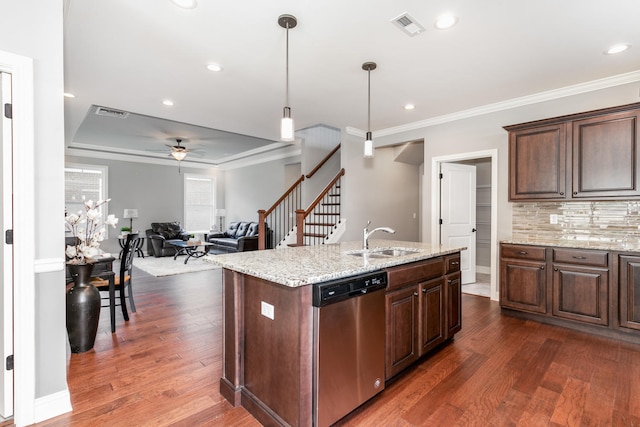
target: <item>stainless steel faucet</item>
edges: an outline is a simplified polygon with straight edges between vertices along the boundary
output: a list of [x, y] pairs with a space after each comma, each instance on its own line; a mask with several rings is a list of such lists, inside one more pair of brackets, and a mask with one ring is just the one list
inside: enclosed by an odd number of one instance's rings
[[392, 234], [396, 233], [395, 232], [395, 230], [391, 228], [387, 227], [378, 227], [370, 231], [366, 228], [370, 225], [371, 221], [368, 221], [363, 231], [363, 249], [366, 250], [369, 248], [368, 240], [370, 236], [374, 233], [378, 231], [383, 231]]

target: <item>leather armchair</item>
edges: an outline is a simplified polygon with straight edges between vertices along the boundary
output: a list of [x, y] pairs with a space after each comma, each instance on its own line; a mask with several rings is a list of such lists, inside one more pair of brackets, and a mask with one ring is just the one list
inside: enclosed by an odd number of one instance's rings
[[171, 256], [175, 255], [177, 248], [170, 243], [177, 241], [185, 241], [189, 240], [189, 234], [181, 226], [179, 222], [155, 222], [151, 224], [151, 228], [146, 230], [147, 242], [147, 253], [156, 257]]

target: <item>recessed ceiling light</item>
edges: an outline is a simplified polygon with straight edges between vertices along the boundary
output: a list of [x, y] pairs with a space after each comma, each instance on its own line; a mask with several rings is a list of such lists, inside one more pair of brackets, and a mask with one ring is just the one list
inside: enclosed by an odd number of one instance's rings
[[66, 92], [62, 95], [64, 95], [64, 97], [71, 98], [75, 98], [75, 95], [71, 93]]
[[618, 54], [627, 50], [632, 46], [628, 44], [619, 44], [617, 45], [612, 46], [604, 52], [605, 54], [610, 55]]
[[172, 101], [168, 99], [162, 101], [163, 105], [168, 106], [172, 106], [174, 105], [173, 101]]
[[179, 7], [187, 9], [192, 9], [196, 7], [197, 5], [197, 1], [195, 0], [171, 0], [173, 3]]
[[404, 107], [405, 110], [411, 110], [415, 109], [415, 105], [413, 104], [406, 104]]
[[207, 69], [211, 71], [216, 72], [222, 71], [222, 66], [216, 63], [211, 63], [207, 65]]
[[435, 22], [435, 28], [440, 29], [448, 29], [452, 27], [457, 23], [458, 19], [457, 17], [451, 14], [443, 14], [438, 17]]

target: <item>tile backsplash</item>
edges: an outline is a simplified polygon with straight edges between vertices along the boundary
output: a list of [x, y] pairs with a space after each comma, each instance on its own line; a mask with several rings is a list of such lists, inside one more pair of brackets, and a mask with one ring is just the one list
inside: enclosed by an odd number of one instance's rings
[[[512, 207], [512, 236], [514, 240], [532, 243], [540, 243], [545, 244], [555, 241], [559, 243], [579, 242], [585, 246], [605, 244], [618, 245], [625, 247], [634, 247], [640, 244], [640, 201], [600, 201], [598, 202], [552, 202], [514, 203]], [[550, 224], [551, 215], [557, 215], [557, 224]]]

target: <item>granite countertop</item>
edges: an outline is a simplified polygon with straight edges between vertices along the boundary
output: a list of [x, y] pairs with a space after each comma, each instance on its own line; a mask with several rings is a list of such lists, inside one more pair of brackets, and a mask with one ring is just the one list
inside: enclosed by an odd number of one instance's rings
[[541, 240], [533, 241], [522, 239], [508, 239], [506, 240], [502, 240], [501, 243], [509, 244], [537, 246], [558, 247], [581, 249], [586, 249], [601, 250], [621, 252], [631, 252], [640, 253], [640, 242], [635, 240], [633, 241], [617, 241], [569, 239]]
[[219, 265], [225, 268], [291, 287], [296, 287], [350, 276], [457, 252], [466, 249], [465, 247], [448, 247], [412, 242], [374, 239], [369, 241], [369, 253], [382, 249], [393, 248], [416, 251], [415, 253], [394, 257], [376, 258], [368, 256], [356, 256], [348, 254], [362, 249], [362, 242], [345, 242], [333, 244], [297, 247], [216, 255], [207, 255], [201, 259]]

